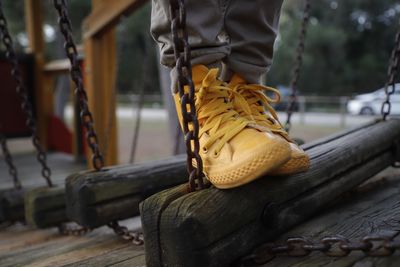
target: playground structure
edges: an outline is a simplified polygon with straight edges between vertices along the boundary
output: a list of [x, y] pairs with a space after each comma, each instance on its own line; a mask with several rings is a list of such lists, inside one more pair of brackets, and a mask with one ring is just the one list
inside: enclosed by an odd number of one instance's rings
[[[85, 59], [83, 65], [84, 80], [70, 30], [65, 1], [54, 1], [60, 20], [60, 27], [67, 43], [66, 52], [72, 67], [71, 75], [76, 87], [76, 100], [79, 104], [84, 128], [76, 127], [74, 136], [75, 152], [83, 138], [77, 138], [85, 131], [91, 151], [87, 151], [88, 161], [97, 170], [74, 174], [66, 178], [66, 186], [55, 186], [48, 182], [49, 188], [20, 189], [17, 185], [12, 191], [2, 193], [3, 221], [23, 220], [39, 228], [59, 226], [63, 234], [80, 234], [97, 227], [108, 225], [119, 235], [137, 245], [143, 245], [143, 236], [139, 233], [133, 233], [118, 224], [119, 220], [141, 215], [145, 241], [146, 262], [147, 266], [225, 266], [249, 254], [255, 247], [286, 232], [320, 210], [333, 200], [399, 160], [400, 124], [398, 120], [385, 119], [390, 112], [390, 87], [394, 84], [396, 72], [399, 68], [400, 46], [400, 32], [397, 37], [391, 60], [387, 85], [388, 98], [383, 107], [384, 119], [304, 145], [305, 150], [311, 155], [311, 170], [306, 173], [278, 179], [272, 177], [260, 180], [235, 190], [223, 191], [207, 186], [203, 181], [201, 168], [192, 167], [192, 158], [197, 159], [197, 166], [202, 166], [195, 147], [189, 146], [188, 160], [182, 157], [176, 157], [163, 161], [134, 166], [103, 167], [116, 163], [116, 129], [106, 132], [109, 119], [105, 114], [115, 117], [115, 103], [111, 103], [113, 85], [115, 81], [115, 36], [113, 27], [120, 16], [138, 8], [144, 1], [108, 1], [93, 0], [93, 12], [84, 23], [84, 39]], [[57, 73], [69, 71], [69, 65], [64, 62], [43, 63], [43, 37], [41, 33], [40, 1], [27, 0], [26, 3], [31, 50], [33, 54], [35, 82], [33, 91], [36, 101], [37, 133], [43, 147], [47, 147], [49, 118], [51, 114], [51, 81]], [[183, 86], [190, 83], [190, 62], [185, 61], [183, 51], [187, 52], [185, 38], [184, 16], [176, 16], [184, 12], [184, 5], [177, 1], [170, 1], [174, 25], [180, 27], [181, 32], [175, 31], [177, 37], [175, 46], [177, 58], [181, 63], [181, 96], [189, 105], [193, 105], [193, 100], [183, 92]], [[328, 253], [335, 244], [340, 243], [342, 251], [362, 250], [368, 254], [376, 253], [371, 244], [357, 246], [342, 239], [329, 239], [322, 248], [305, 249], [313, 244], [307, 241], [293, 241], [285, 251], [302, 250], [304, 254], [317, 250]], [[299, 49], [299, 58], [291, 88], [295, 88], [300, 66], [310, 1], [307, 1]], [[197, 137], [189, 131], [189, 123], [196, 124], [196, 114], [187, 111], [185, 133], [188, 144]], [[390, 240], [381, 238], [386, 253], [399, 247]], [[62, 226], [71, 219], [84, 227], [72, 230]], [[106, 138], [108, 143], [104, 160], [99, 150], [99, 144], [103, 144]], [[187, 180], [185, 162], [189, 165], [190, 175], [189, 184], [179, 185]], [[266, 251], [272, 253], [280, 252], [276, 246]], [[292, 96], [292, 108], [295, 98], [295, 89]]]

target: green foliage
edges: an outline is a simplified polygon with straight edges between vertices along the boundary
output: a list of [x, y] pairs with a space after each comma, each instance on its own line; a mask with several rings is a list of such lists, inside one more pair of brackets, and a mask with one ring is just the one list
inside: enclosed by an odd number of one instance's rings
[[[394, 41], [395, 32], [399, 28], [400, 4], [397, 0], [382, 0], [376, 1], [354, 0], [320, 0], [312, 2], [312, 7], [310, 23], [307, 34], [305, 55], [299, 83], [299, 90], [304, 94], [333, 95], [347, 95], [374, 90], [382, 86], [386, 79], [387, 64]], [[120, 92], [138, 92], [138, 88], [143, 85], [143, 77], [149, 78], [150, 85], [146, 89], [147, 93], [159, 93], [158, 66], [156, 47], [149, 34], [150, 20], [150, 4], [148, 3], [136, 12], [122, 20], [117, 29], [118, 51], [118, 78], [117, 87]], [[275, 86], [280, 84], [288, 85], [291, 78], [294, 59], [294, 54], [298, 39], [304, 1], [294, 0], [286, 0], [281, 14], [280, 34], [277, 40], [273, 65], [267, 77], [268, 84]], [[19, 42], [25, 31], [25, 26], [23, 6], [24, 0], [4, 1], [3, 2], [11, 33], [15, 36], [17, 48], [21, 49], [23, 44]], [[75, 38], [77, 42], [81, 42], [81, 24], [84, 18], [89, 14], [91, 6], [91, 0], [69, 0], [69, 9]], [[43, 1], [45, 23], [53, 27], [57, 34], [56, 14], [53, 9], [51, 1]], [[47, 43], [47, 58], [63, 57], [59, 33], [57, 38]], [[143, 68], [145, 64], [149, 64], [150, 71], [144, 75]]]
[[[382, 87], [385, 82], [388, 60], [394, 44], [395, 31], [399, 28], [400, 6], [399, 1], [393, 0], [368, 1], [362, 0], [322, 0], [320, 1], [312, 1], [311, 17], [306, 39], [306, 48], [299, 86], [299, 90], [304, 94], [333, 95], [350, 95], [354, 93], [367, 92]], [[298, 40], [302, 15], [303, 1], [293, 0], [287, 0], [284, 7], [281, 18], [280, 36], [276, 44], [274, 63], [268, 75], [268, 83], [273, 85], [284, 84], [289, 84], [294, 60], [294, 53]]]
[[[158, 74], [158, 62], [156, 48], [149, 31], [150, 27], [150, 16], [151, 8], [150, 4], [146, 4], [133, 14], [122, 20], [117, 29], [118, 61], [118, 78], [117, 85], [119, 92], [131, 92], [138, 93], [140, 85], [142, 87], [144, 83], [143, 79], [147, 79], [146, 94], [156, 94], [160, 92]], [[145, 68], [151, 70], [148, 73], [144, 73], [144, 69], [147, 63], [149, 65]]]

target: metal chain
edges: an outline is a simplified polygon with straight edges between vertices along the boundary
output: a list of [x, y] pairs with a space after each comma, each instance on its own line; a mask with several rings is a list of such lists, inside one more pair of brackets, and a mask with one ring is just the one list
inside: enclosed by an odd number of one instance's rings
[[[171, 28], [174, 52], [176, 63], [176, 69], [178, 77], [178, 92], [179, 92], [183, 124], [183, 129], [185, 140], [187, 155], [187, 167], [189, 174], [189, 190], [193, 191], [205, 188], [202, 160], [199, 153], [199, 141], [198, 137], [199, 129], [195, 105], [195, 90], [192, 78], [191, 53], [186, 26], [186, 10], [184, 0], [169, 0], [171, 21]], [[185, 86], [189, 89], [185, 91]]]
[[[81, 120], [87, 132], [86, 134], [87, 142], [93, 153], [92, 160], [93, 165], [96, 170], [99, 171], [104, 167], [104, 160], [99, 148], [97, 135], [95, 131], [93, 117], [89, 109], [87, 95], [83, 85], [82, 72], [78, 60], [76, 46], [72, 34], [71, 22], [69, 18], [66, 0], [52, 0], [59, 16], [58, 23], [62, 34], [65, 40], [65, 50], [71, 64], [71, 71], [70, 69], [71, 78], [74, 82], [76, 87], [75, 94], [78, 98], [81, 111]], [[130, 240], [134, 245], [142, 245], [144, 241], [142, 233], [136, 233], [129, 231], [126, 227], [118, 225], [118, 222], [111, 222], [106, 225], [113, 229], [115, 233], [126, 240]], [[83, 234], [91, 230], [88, 228], [74, 229], [70, 229], [60, 226], [60, 232], [71, 235], [72, 234]]]
[[275, 256], [282, 255], [296, 257], [301, 257], [310, 255], [312, 253], [318, 252], [322, 253], [326, 256], [333, 257], [343, 257], [347, 256], [354, 251], [361, 251], [367, 255], [376, 257], [389, 256], [395, 253], [396, 250], [400, 250], [400, 240], [394, 240], [393, 237], [368, 235], [364, 237], [359, 241], [351, 241], [341, 236], [332, 236], [323, 238], [318, 241], [311, 241], [304, 237], [299, 237], [289, 238], [281, 244], [269, 243], [263, 245], [255, 250], [252, 254], [241, 259], [241, 264], [246, 266], [246, 263], [251, 264], [262, 264], [270, 260]]
[[83, 85], [82, 71], [79, 62], [77, 49], [72, 34], [72, 29], [71, 22], [69, 18], [66, 0], [53, 0], [54, 6], [58, 13], [58, 22], [60, 30], [65, 40], [64, 46], [66, 53], [66, 55], [70, 61], [71, 65], [70, 75], [76, 87], [75, 94], [78, 99], [81, 111], [80, 115], [82, 123], [86, 130], [86, 140], [92, 152], [92, 163], [94, 168], [99, 171], [104, 167], [104, 160], [99, 148], [97, 135], [94, 126], [93, 117], [89, 109], [87, 95]]
[[86, 234], [92, 231], [92, 229], [85, 227], [80, 226], [74, 227], [68, 227], [68, 225], [64, 223], [60, 225], [59, 224], [58, 229], [60, 234], [62, 235], [66, 235], [71, 236], [71, 235], [76, 236], [81, 236]]
[[394, 95], [395, 89], [396, 79], [396, 75], [400, 70], [400, 28], [396, 35], [395, 41], [395, 45], [392, 51], [391, 56], [389, 63], [387, 78], [387, 81], [385, 85], [385, 90], [386, 98], [382, 105], [381, 109], [382, 119], [385, 120], [390, 113], [391, 111], [391, 103], [390, 98], [393, 93]]
[[21, 189], [22, 187], [21, 183], [19, 179], [17, 170], [13, 162], [13, 159], [8, 148], [7, 143], [6, 137], [1, 133], [0, 134], [0, 143], [4, 158], [9, 168], [9, 173], [13, 179], [14, 187], [16, 189]]
[[116, 221], [114, 221], [107, 224], [107, 226], [111, 228], [117, 235], [121, 237], [125, 240], [129, 241], [133, 244], [139, 246], [144, 244], [144, 240], [143, 233], [139, 232], [137, 232], [129, 231], [127, 227], [123, 226], [122, 226]]
[[13, 42], [8, 30], [7, 21], [5, 17], [3, 12], [2, 1], [0, 0], [0, 30], [2, 37], [2, 41], [6, 48], [6, 56], [10, 63], [12, 67], [11, 74], [16, 84], [16, 90], [20, 97], [22, 102], [21, 104], [21, 108], [25, 113], [27, 118], [26, 120], [26, 124], [31, 131], [32, 135], [32, 142], [37, 152], [37, 161], [41, 164], [42, 168], [41, 173], [46, 182], [49, 187], [53, 186], [51, 179], [51, 172], [47, 164], [47, 159], [46, 154], [41, 146], [37, 132], [37, 128], [35, 118], [34, 118], [32, 105], [29, 99], [28, 92], [24, 84], [17, 57], [13, 46]]
[[287, 110], [287, 119], [285, 125], [285, 129], [288, 133], [291, 128], [291, 120], [294, 109], [297, 102], [297, 90], [298, 82], [300, 75], [300, 71], [302, 66], [303, 56], [305, 48], [305, 40], [307, 29], [309, 23], [310, 15], [311, 4], [310, 0], [306, 0], [303, 13], [303, 18], [301, 26], [301, 29], [299, 37], [299, 41], [296, 50], [296, 55], [295, 66], [293, 70], [292, 79], [290, 85], [291, 90], [291, 94], [289, 98]]

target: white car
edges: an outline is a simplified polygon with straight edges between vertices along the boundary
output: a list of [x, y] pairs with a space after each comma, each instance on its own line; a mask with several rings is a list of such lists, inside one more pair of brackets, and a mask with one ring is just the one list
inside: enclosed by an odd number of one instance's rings
[[[363, 94], [356, 96], [347, 103], [347, 109], [350, 114], [357, 115], [375, 115], [381, 113], [381, 109], [382, 103], [386, 97], [385, 92], [383, 87], [371, 93]], [[395, 84], [395, 92], [391, 96], [391, 114], [400, 114], [400, 83]]]

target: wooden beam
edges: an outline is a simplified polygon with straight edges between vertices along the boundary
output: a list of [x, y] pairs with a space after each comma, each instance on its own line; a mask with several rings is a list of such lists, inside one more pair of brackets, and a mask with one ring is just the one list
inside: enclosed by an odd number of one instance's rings
[[25, 222], [24, 215], [24, 195], [27, 189], [14, 189], [0, 190], [0, 222]]
[[[138, 214], [137, 209], [133, 207], [145, 197], [172, 186], [187, 182], [186, 158], [183, 156], [170, 157], [170, 158], [153, 162], [131, 166], [118, 166], [109, 168], [102, 172], [95, 172], [89, 171], [72, 175], [66, 179], [66, 194], [68, 217], [82, 225], [93, 228], [103, 225], [111, 221], [119, 219], [126, 219]], [[367, 126], [363, 126], [341, 132], [304, 145], [304, 149], [309, 149], [329, 142], [352, 132], [355, 132]]]
[[46, 79], [43, 72], [44, 62], [44, 47], [45, 47], [43, 35], [43, 20], [42, 1], [30, 0], [25, 0], [26, 26], [29, 39], [29, 50], [34, 56], [35, 63], [34, 66], [35, 88], [34, 92], [36, 104], [36, 117], [39, 139], [44, 148], [47, 148], [47, 134], [49, 117], [53, 112], [53, 85], [52, 80]]
[[93, 172], [87, 171], [69, 176], [66, 180], [66, 202], [68, 218], [84, 226], [92, 228], [102, 226], [109, 222], [116, 220], [129, 218], [139, 214], [138, 209], [139, 203], [152, 194], [182, 183], [187, 180], [187, 174], [184, 157], [180, 156], [154, 162], [135, 165], [133, 166], [119, 166], [108, 168], [100, 172]]
[[112, 1], [96, 0], [92, 2], [94, 7], [92, 13], [85, 20], [83, 24], [83, 32], [84, 38], [90, 38], [96, 35], [101, 34], [102, 31], [106, 31], [110, 28], [114, 27], [118, 22], [122, 15], [126, 15], [132, 12], [148, 1], [146, 0], [120, 0]]
[[311, 146], [306, 150], [311, 159], [311, 166], [308, 172], [285, 177], [265, 177], [239, 188], [228, 190], [219, 190], [213, 187], [208, 189], [188, 194], [182, 186], [153, 195], [142, 203], [140, 209], [144, 234], [146, 241], [146, 266], [227, 266], [237, 259], [247, 254], [256, 246], [268, 241], [311, 216], [331, 201], [388, 166], [395, 160], [394, 143], [400, 142], [400, 120], [383, 121], [348, 133], [335, 138], [328, 138], [318, 145]]
[[57, 226], [64, 222], [68, 222], [65, 209], [65, 188], [62, 186], [55, 187], [41, 187], [30, 190], [27, 191], [24, 198], [25, 213], [25, 217], [26, 223], [37, 228], [45, 228]]
[[60, 60], [55, 60], [48, 62], [44, 65], [43, 71], [48, 75], [55, 75], [64, 74], [68, 74], [70, 69], [70, 64], [69, 59], [58, 59]]
[[[103, 31], [101, 35], [91, 37], [84, 40], [85, 58], [85, 85], [89, 100], [89, 106], [95, 122], [95, 128], [97, 132], [100, 148], [105, 155], [105, 165], [114, 165], [118, 163], [117, 152], [117, 124], [115, 108], [116, 80], [116, 37], [114, 28], [110, 28], [106, 31]], [[91, 167], [91, 155], [88, 155], [88, 163]], [[100, 1], [94, 1], [93, 4], [100, 2]]]

